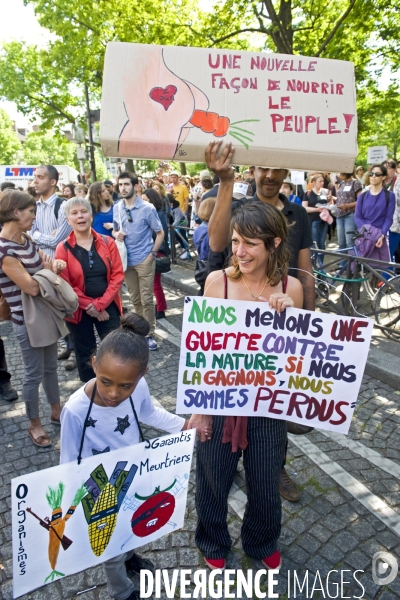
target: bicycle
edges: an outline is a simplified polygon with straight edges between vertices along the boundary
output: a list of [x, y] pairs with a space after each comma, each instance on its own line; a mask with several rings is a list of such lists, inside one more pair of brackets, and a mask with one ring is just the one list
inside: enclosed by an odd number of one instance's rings
[[[374, 267], [369, 263], [369, 259], [359, 256], [356, 245], [331, 252], [315, 248], [312, 252], [313, 272], [317, 278], [316, 292], [318, 297], [323, 299], [323, 308], [329, 308], [338, 314], [350, 316], [359, 315], [374, 318], [376, 326], [383, 331], [386, 336], [400, 342], [400, 276], [393, 276], [393, 270], [396, 266], [395, 263], [386, 263], [382, 261], [372, 260]], [[324, 255], [334, 259], [320, 266], [318, 262], [318, 255]], [[332, 292], [340, 294], [341, 306], [331, 298]], [[370, 306], [362, 305], [362, 293], [365, 289], [367, 297], [367, 302]], [[354, 232], [356, 240], [358, 234]]]

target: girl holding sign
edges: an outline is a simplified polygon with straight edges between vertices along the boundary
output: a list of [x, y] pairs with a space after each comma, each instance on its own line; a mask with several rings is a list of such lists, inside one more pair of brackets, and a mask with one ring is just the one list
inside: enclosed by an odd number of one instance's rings
[[[286, 421], [261, 417], [233, 417], [193, 415], [189, 424], [201, 432], [201, 441], [197, 444], [196, 493], [196, 505], [198, 517], [196, 544], [203, 553], [207, 564], [212, 569], [225, 569], [225, 557], [231, 546], [227, 523], [227, 500], [239, 459], [243, 453], [248, 499], [241, 532], [243, 548], [248, 555], [261, 561], [266, 568], [276, 569], [280, 567], [282, 559], [276, 545], [281, 531], [281, 502], [279, 490], [279, 479], [286, 440]], [[298, 280], [287, 275], [289, 263], [289, 226], [281, 211], [263, 202], [255, 201], [245, 205], [234, 214], [231, 221], [232, 239], [232, 266], [225, 270], [212, 272], [206, 280], [204, 296], [226, 299], [269, 303], [270, 307], [280, 312], [289, 307], [302, 308], [303, 302], [302, 286]]]
[[[149, 350], [146, 340], [150, 327], [149, 323], [143, 318], [133, 313], [129, 313], [121, 318], [121, 326], [106, 336], [99, 345], [96, 356], [92, 358], [92, 365], [96, 377], [76, 391], [70, 398], [64, 407], [61, 416], [61, 463], [79, 461], [83, 458], [125, 447], [129, 447], [144, 440], [138, 420], [148, 425], [173, 433], [187, 429], [188, 422], [182, 418], [154, 405], [144, 376], [148, 370]], [[108, 560], [104, 564], [109, 596], [117, 600], [139, 600], [139, 594], [134, 591], [132, 582], [126, 571], [139, 572], [142, 568], [154, 570], [153, 563], [130, 551]]]

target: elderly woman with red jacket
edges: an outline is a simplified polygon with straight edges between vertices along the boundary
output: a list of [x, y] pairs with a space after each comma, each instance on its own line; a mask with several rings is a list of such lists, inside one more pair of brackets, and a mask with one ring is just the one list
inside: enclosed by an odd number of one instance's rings
[[72, 231], [66, 240], [57, 246], [55, 257], [66, 262], [67, 266], [61, 275], [71, 285], [78, 296], [79, 308], [66, 323], [74, 339], [76, 360], [81, 381], [86, 382], [95, 377], [91, 364], [91, 358], [96, 349], [95, 329], [102, 340], [111, 331], [119, 327], [122, 304], [119, 292], [123, 282], [124, 274], [119, 252], [113, 238], [99, 234], [92, 229], [92, 211], [90, 203], [85, 198], [71, 198], [65, 205], [65, 214]]

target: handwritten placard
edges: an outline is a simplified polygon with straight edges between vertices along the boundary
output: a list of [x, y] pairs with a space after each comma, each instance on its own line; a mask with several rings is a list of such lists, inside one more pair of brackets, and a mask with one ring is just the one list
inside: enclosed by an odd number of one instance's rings
[[368, 164], [378, 164], [384, 162], [387, 158], [387, 146], [377, 146], [375, 147], [368, 147], [367, 154], [367, 160]]
[[112, 42], [107, 45], [104, 67], [100, 132], [103, 152], [106, 156], [159, 159], [199, 162], [204, 161], [204, 149], [210, 141], [222, 140], [235, 145], [234, 164], [291, 168], [289, 169], [352, 172], [357, 154], [357, 122], [354, 66], [351, 62], [310, 57], [216, 49], [164, 46]]
[[21, 476], [11, 481], [13, 556], [13, 598], [18, 597], [44, 585], [89, 568], [115, 556], [146, 544], [182, 527], [186, 508], [187, 492], [195, 435], [194, 429], [153, 439], [131, 446], [85, 458], [80, 464], [68, 463]]
[[215, 415], [262, 416], [286, 420], [309, 425], [317, 428], [347, 433], [356, 403], [370, 344], [373, 323], [370, 319], [343, 317], [291, 308], [279, 314], [266, 303], [233, 301], [210, 298], [185, 297], [177, 397], [177, 413], [199, 413]]

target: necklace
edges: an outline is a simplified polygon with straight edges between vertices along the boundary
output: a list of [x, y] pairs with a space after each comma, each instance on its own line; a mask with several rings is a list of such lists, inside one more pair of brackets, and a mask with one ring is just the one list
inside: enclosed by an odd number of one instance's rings
[[258, 298], [260, 298], [267, 284], [269, 279], [267, 278], [262, 289], [260, 293], [256, 296], [252, 293], [247, 284], [243, 275], [244, 274], [241, 274], [241, 278], [242, 278], [246, 288], [254, 300], [258, 300]]

